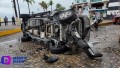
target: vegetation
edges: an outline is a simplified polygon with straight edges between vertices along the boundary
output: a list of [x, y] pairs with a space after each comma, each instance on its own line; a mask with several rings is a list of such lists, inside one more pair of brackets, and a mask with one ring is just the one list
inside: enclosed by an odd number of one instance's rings
[[[44, 12], [47, 11], [48, 7], [51, 6], [51, 11], [53, 11], [52, 7], [54, 3], [52, 2], [54, 1], [50, 0], [49, 3], [47, 3], [44, 1], [40, 2], [39, 4], [43, 9]], [[56, 9], [54, 10], [59, 11], [61, 11], [65, 9], [65, 7], [64, 7], [59, 3], [56, 4]]]
[[56, 11], [61, 11], [65, 9], [65, 7], [64, 7], [59, 3], [57, 3], [56, 6]]
[[29, 13], [30, 15], [30, 3], [31, 5], [36, 2], [33, 0], [25, 0], [23, 1], [27, 2]]
[[44, 1], [40, 2], [39, 4], [43, 9], [44, 12], [47, 11], [47, 10], [49, 6], [49, 4], [48, 4]]
[[52, 0], [50, 0], [49, 3], [49, 4], [51, 7], [51, 12], [52, 10], [52, 5], [54, 4]]

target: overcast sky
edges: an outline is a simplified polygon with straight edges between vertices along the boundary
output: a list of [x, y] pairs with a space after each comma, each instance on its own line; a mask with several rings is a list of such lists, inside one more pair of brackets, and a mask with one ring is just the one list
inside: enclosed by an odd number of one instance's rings
[[[12, 6], [12, 2], [11, 1], [13, 0], [0, 0], [0, 17], [3, 17], [8, 16], [6, 17], [11, 18], [11, 16], [15, 15], [13, 14], [14, 12]], [[73, 2], [76, 0], [53, 0], [54, 3], [53, 8], [54, 10], [57, 3], [63, 4], [61, 5], [64, 6], [67, 10], [69, 8], [72, 3]], [[43, 9], [37, 4], [40, 2], [44, 0], [41, 0], [35, 0], [35, 4], [31, 5], [30, 4], [31, 11], [36, 12], [34, 13], [43, 12]], [[27, 3], [22, 0], [17, 0], [19, 1], [21, 13], [28, 13]], [[49, 1], [50, 0], [45, 0], [44, 1], [48, 3]], [[47, 9], [50, 10], [50, 7]], [[38, 9], [39, 9], [39, 10], [38, 11]]]

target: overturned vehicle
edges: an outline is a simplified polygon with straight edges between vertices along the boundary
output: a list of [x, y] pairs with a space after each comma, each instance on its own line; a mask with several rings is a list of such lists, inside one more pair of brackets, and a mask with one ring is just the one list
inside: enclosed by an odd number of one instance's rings
[[102, 57], [102, 54], [98, 52], [95, 48], [90, 46], [88, 43], [90, 36], [90, 29], [97, 21], [90, 25], [90, 21], [88, 17], [87, 16], [77, 15], [76, 11], [73, 9], [67, 9], [69, 10], [61, 11], [50, 12], [34, 14], [31, 16], [30, 16], [26, 14], [22, 14], [19, 16], [23, 19], [23, 23], [21, 24], [21, 28], [23, 32], [23, 37], [21, 39], [22, 42], [31, 41], [31, 40], [38, 41], [44, 43], [44, 46], [48, 48], [50, 52], [54, 54], [58, 54], [65, 53], [65, 52], [71, 50], [69, 49], [74, 49], [74, 47], [82, 49], [82, 51], [86, 53], [87, 56], [91, 58]]

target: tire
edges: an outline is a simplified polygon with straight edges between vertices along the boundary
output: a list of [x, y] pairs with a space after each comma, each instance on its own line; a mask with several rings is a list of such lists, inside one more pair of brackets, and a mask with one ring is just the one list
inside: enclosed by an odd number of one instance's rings
[[67, 50], [66, 51], [67, 47], [65, 46], [64, 46], [60, 48], [53, 48], [55, 47], [50, 48], [50, 52], [54, 54], [61, 54], [66, 52]]
[[[85, 31], [86, 31], [87, 27], [91, 26], [90, 25], [90, 21], [88, 17], [84, 15], [82, 15], [78, 18], [80, 18], [82, 22], [82, 30], [83, 28], [82, 32], [82, 36], [83, 36]], [[90, 35], [90, 31], [89, 31], [83, 40], [87, 41], [85, 42], [89, 41]]]
[[21, 37], [21, 42], [26, 42], [27, 40], [27, 38], [25, 37]]
[[30, 18], [30, 15], [28, 14], [20, 14], [20, 18]]
[[[72, 10], [66, 10], [68, 11], [64, 11], [60, 13], [58, 17], [62, 25], [70, 24], [72, 20], [73, 21], [76, 17], [76, 16]], [[71, 15], [67, 15], [67, 17], [65, 19], [63, 16], [61, 20], [60, 16], [62, 14], [66, 12], [71, 12]]]
[[31, 41], [32, 38], [30, 36], [26, 35], [22, 37], [21, 38], [21, 42], [24, 42]]
[[53, 46], [50, 45], [50, 51], [51, 53], [56, 54], [60, 54], [64, 53], [68, 50], [67, 46], [63, 45], [61, 46], [63, 47], [55, 47], [55, 45], [51, 45]]
[[116, 23], [117, 22], [113, 22], [114, 26]]

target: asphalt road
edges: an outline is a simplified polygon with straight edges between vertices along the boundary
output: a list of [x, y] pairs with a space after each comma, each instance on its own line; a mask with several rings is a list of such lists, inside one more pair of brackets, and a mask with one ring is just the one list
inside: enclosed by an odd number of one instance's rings
[[[38, 44], [31, 42], [24, 42], [26, 43], [20, 42], [19, 38], [22, 36], [22, 33], [12, 34], [14, 35], [9, 35], [4, 37], [0, 37], [0, 56], [6, 55], [15, 56], [26, 56], [28, 57], [27, 61], [23, 64], [19, 64], [15, 65], [16, 64], [6, 65], [0, 64], [0, 68], [120, 68], [120, 43], [119, 45], [118, 41], [120, 34], [120, 26], [118, 25], [112, 25], [108, 26], [101, 26], [98, 31], [91, 31], [91, 35], [90, 42], [94, 43], [94, 47], [96, 47], [103, 55], [103, 57], [95, 59], [94, 60], [87, 57], [85, 53], [81, 52], [80, 52], [76, 54], [70, 55], [66, 55], [62, 54], [58, 55], [52, 54], [50, 53], [39, 44]], [[59, 59], [58, 61], [52, 64], [46, 63], [43, 59], [43, 55], [44, 53], [50, 56], [58, 57]], [[38, 50], [41, 48], [42, 48], [42, 50]]]

